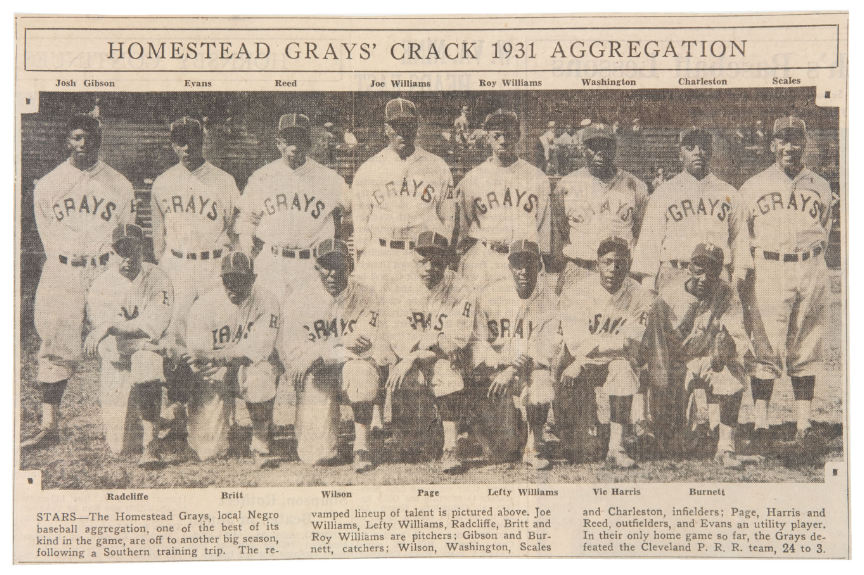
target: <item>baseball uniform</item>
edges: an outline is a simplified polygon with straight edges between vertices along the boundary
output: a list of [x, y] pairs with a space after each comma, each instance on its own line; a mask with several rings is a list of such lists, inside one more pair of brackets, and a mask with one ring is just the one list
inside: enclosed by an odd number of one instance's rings
[[254, 237], [264, 243], [254, 262], [259, 284], [266, 287], [281, 300], [297, 285], [320, 282], [313, 268], [312, 248], [321, 240], [334, 237], [336, 230], [334, 219], [347, 206], [347, 188], [344, 179], [334, 171], [307, 157], [304, 163], [294, 171], [284, 159], [280, 158], [262, 167], [251, 175], [242, 196], [237, 226], [240, 237]]
[[[301, 461], [312, 464], [332, 461], [337, 455], [341, 398], [352, 404], [362, 402], [371, 403], [377, 397], [380, 379], [374, 357], [378, 339], [379, 310], [377, 298], [372, 289], [349, 277], [347, 287], [335, 297], [325, 290], [320, 280], [300, 287], [288, 296], [283, 308], [284, 321], [279, 340], [280, 356], [290, 358], [298, 365], [307, 366], [326, 355], [329, 347], [341, 347], [344, 352], [344, 361], [337, 364], [323, 365], [309, 372], [298, 395], [296, 409], [295, 430], [298, 454]], [[372, 342], [373, 348], [359, 356], [344, 348], [362, 334]]]
[[160, 266], [168, 275], [175, 289], [174, 315], [170, 331], [177, 345], [183, 346], [182, 335], [185, 331], [184, 320], [192, 303], [204, 294], [221, 285], [220, 276], [220, 258], [226, 253], [231, 242], [229, 234], [240, 195], [233, 176], [206, 161], [192, 172], [181, 163], [176, 164], [157, 177], [152, 186], [152, 208], [154, 247]]
[[104, 269], [110, 258], [113, 231], [119, 224], [134, 223], [132, 208], [134, 193], [132, 185], [125, 177], [102, 161], [98, 161], [88, 169], [80, 170], [68, 159], [39, 180], [34, 191], [34, 217], [46, 256], [35, 298], [34, 309], [35, 326], [40, 340], [38, 381], [43, 382], [58, 382], [70, 378], [72, 365], [81, 356], [81, 335], [88, 291], [93, 281]]
[[267, 402], [275, 397], [278, 368], [274, 359], [274, 350], [280, 325], [280, 304], [267, 288], [256, 284], [248, 297], [237, 306], [230, 301], [223, 287], [217, 287], [201, 297], [193, 305], [188, 314], [186, 339], [189, 352], [222, 350], [229, 349], [232, 357], [249, 359], [250, 365], [241, 367], [235, 372], [223, 366], [210, 378], [199, 378], [194, 384], [188, 407], [188, 442], [201, 460], [223, 455], [228, 450], [228, 432], [234, 396], [251, 403]]
[[156, 266], [145, 262], [137, 276], [131, 281], [121, 274], [116, 266], [111, 266], [93, 282], [87, 297], [87, 316], [95, 331], [101, 331], [101, 326], [124, 319], [124, 329], [140, 329], [148, 337], [135, 339], [122, 336], [107, 336], [99, 345], [98, 350], [101, 358], [100, 377], [100, 395], [103, 420], [107, 442], [112, 452], [119, 453], [141, 447], [139, 436], [137, 447], [132, 441], [133, 428], [137, 420], [129, 416], [129, 410], [136, 408], [132, 398], [136, 384], [164, 381], [163, 359], [156, 348], [171, 320], [174, 302], [172, 285], [166, 273]]
[[702, 180], [698, 180], [685, 170], [658, 187], [648, 200], [644, 218], [634, 252], [632, 272], [655, 278], [657, 290], [662, 291], [669, 284], [688, 277], [687, 267], [694, 248], [700, 243], [710, 243], [720, 247], [724, 253], [724, 261], [734, 266], [734, 254], [742, 250], [737, 246], [740, 241], [749, 247], [749, 239], [746, 230], [742, 230], [745, 219], [736, 189], [709, 172]]
[[371, 286], [381, 295], [391, 293], [393, 284], [413, 268], [412, 243], [420, 231], [435, 231], [447, 238], [452, 237], [455, 220], [456, 205], [451, 171], [444, 160], [418, 146], [411, 155], [403, 160], [392, 148], [386, 148], [368, 160], [358, 170], [351, 186], [355, 249], [360, 255], [355, 273], [358, 280]]
[[546, 174], [523, 159], [518, 159], [510, 166], [498, 166], [494, 157], [490, 158], [470, 171], [459, 184], [457, 192], [461, 204], [459, 230], [460, 235], [477, 240], [461, 259], [459, 269], [466, 281], [477, 290], [502, 280], [512, 281], [507, 262], [509, 245], [515, 240], [526, 239], [538, 244], [542, 253], [550, 254], [551, 227], [550, 204], [550, 184]]

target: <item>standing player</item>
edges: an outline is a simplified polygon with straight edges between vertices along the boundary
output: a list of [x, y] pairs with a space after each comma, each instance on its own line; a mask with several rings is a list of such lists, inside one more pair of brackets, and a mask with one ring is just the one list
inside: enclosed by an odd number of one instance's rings
[[473, 288], [479, 290], [492, 283], [511, 279], [508, 267], [508, 248], [516, 239], [528, 239], [537, 244], [544, 255], [551, 252], [550, 183], [545, 173], [516, 155], [516, 147], [520, 138], [519, 120], [514, 112], [499, 109], [486, 117], [484, 124], [493, 156], [467, 173], [458, 186], [457, 195], [461, 200], [459, 231], [463, 256], [460, 262], [460, 271]]
[[588, 165], [559, 180], [553, 195], [553, 220], [554, 232], [563, 245], [563, 254], [566, 260], [566, 266], [561, 275], [558, 292], [564, 284], [572, 284], [591, 275], [596, 269], [596, 252], [600, 243], [611, 236], [623, 238], [632, 250], [639, 236], [643, 215], [648, 198], [646, 185], [633, 175], [615, 165], [616, 138], [611, 128], [604, 124], [591, 124], [580, 131], [583, 154]]
[[578, 414], [579, 401], [566, 400], [574, 388], [602, 386], [609, 403], [610, 437], [606, 460], [613, 467], [632, 468], [637, 464], [625, 451], [623, 440], [625, 428], [630, 422], [632, 399], [640, 387], [639, 374], [643, 364], [641, 348], [649, 315], [655, 299], [652, 293], [628, 276], [630, 265], [630, 242], [625, 238], [611, 237], [600, 243], [596, 253], [598, 274], [585, 281], [565, 283], [560, 300], [564, 346], [558, 367], [561, 371], [561, 396], [556, 405], [556, 424], [561, 430], [580, 426]]
[[523, 452], [523, 463], [537, 470], [548, 469], [552, 463], [540, 454], [543, 431], [554, 394], [551, 366], [560, 346], [560, 323], [554, 287], [547, 276], [541, 273], [542, 265], [540, 249], [537, 243], [529, 240], [518, 240], [509, 246], [511, 277], [488, 286], [480, 295], [475, 341], [472, 345], [472, 361], [474, 368], [472, 383], [475, 392], [469, 400], [477, 435], [486, 452], [496, 459], [512, 457], [518, 450], [518, 421], [513, 415], [513, 397], [517, 396], [527, 419], [528, 435]]
[[243, 252], [232, 252], [221, 260], [222, 286], [209, 292], [194, 302], [187, 319], [187, 359], [195, 375], [189, 401], [188, 442], [201, 460], [223, 455], [227, 452], [229, 428], [235, 397], [244, 398], [252, 424], [251, 452], [258, 467], [267, 467], [275, 462], [270, 457], [270, 431], [278, 373], [274, 350], [280, 323], [279, 302], [266, 288], [257, 284], [252, 262]]
[[352, 186], [352, 206], [355, 248], [358, 256], [357, 274], [358, 280], [374, 287], [381, 297], [387, 297], [391, 292], [391, 287], [413, 264], [412, 242], [421, 230], [435, 231], [447, 238], [452, 237], [456, 210], [451, 172], [445, 161], [415, 144], [419, 122], [415, 104], [400, 97], [389, 101], [385, 107], [385, 132], [389, 145], [358, 168]]
[[792, 383], [797, 412], [796, 444], [809, 449], [811, 437], [810, 415], [816, 376], [820, 361], [825, 312], [826, 268], [824, 253], [831, 225], [831, 190], [827, 181], [804, 166], [803, 155], [807, 140], [805, 122], [799, 118], [790, 115], [774, 121], [771, 149], [775, 156], [775, 164], [745, 182], [740, 191], [746, 211], [752, 257], [743, 249], [737, 257], [748, 265], [736, 265], [736, 277], [743, 278], [745, 269], [752, 266], [755, 272], [755, 308], [752, 312], [752, 331], [756, 360], [756, 366], [751, 379], [756, 431], [765, 438], [768, 427], [767, 411], [775, 379], [783, 373], [784, 365]]
[[711, 133], [694, 125], [681, 132], [679, 139], [679, 153], [683, 171], [658, 187], [648, 201], [641, 234], [635, 248], [632, 273], [636, 276], [649, 278], [648, 286], [661, 291], [669, 284], [688, 277], [689, 258], [696, 245], [707, 242], [720, 247], [730, 270], [733, 263], [733, 255], [738, 252], [737, 241], [749, 245], [748, 233], [740, 231], [744, 218], [736, 189], [710, 172], [713, 143]]
[[172, 318], [173, 290], [169, 278], [161, 269], [143, 261], [144, 234], [141, 228], [132, 224], [121, 224], [113, 232], [113, 248], [120, 265], [110, 267], [94, 281], [88, 294], [87, 315], [92, 328], [85, 342], [85, 350], [88, 356], [100, 355], [101, 406], [107, 442], [113, 453], [138, 450], [142, 445], [132, 445], [130, 435], [134, 424], [130, 419], [130, 411], [139, 418], [142, 430], [143, 453], [139, 461], [141, 467], [157, 466], [160, 460], [155, 441], [161, 404], [161, 387], [164, 380], [163, 361], [157, 347]]
[[23, 449], [47, 447], [59, 441], [59, 407], [74, 364], [80, 359], [82, 326], [84, 319], [87, 293], [93, 280], [102, 272], [110, 257], [113, 230], [119, 225], [133, 222], [132, 204], [134, 199], [133, 187], [126, 178], [99, 159], [102, 131], [98, 120], [87, 115], [76, 115], [67, 123], [65, 144], [70, 158], [39, 180], [34, 191], [34, 217], [46, 256], [34, 304], [35, 326], [40, 339], [38, 379], [42, 396], [42, 416], [40, 432], [21, 443]]
[[312, 249], [319, 241], [339, 235], [341, 216], [347, 202], [347, 187], [341, 176], [307, 156], [311, 143], [309, 118], [302, 114], [291, 113], [280, 116], [276, 145], [281, 154], [280, 158], [262, 167], [252, 174], [244, 191], [237, 226], [241, 248], [245, 253], [254, 254], [258, 244], [264, 244], [255, 260], [260, 285], [266, 286], [281, 302], [290, 288], [319, 281], [314, 268]]
[[326, 239], [315, 248], [315, 267], [320, 279], [317, 283], [298, 287], [284, 303], [284, 322], [280, 337], [280, 355], [291, 358], [291, 378], [297, 390], [295, 430], [299, 460], [312, 464], [326, 464], [336, 461], [337, 455], [341, 397], [350, 402], [354, 416], [355, 441], [353, 451], [354, 470], [360, 474], [374, 467], [369, 438], [373, 402], [378, 394], [380, 379], [378, 368], [372, 356], [378, 337], [378, 305], [372, 289], [355, 281], [350, 275], [353, 265], [347, 245], [340, 240]]
[[418, 393], [427, 396], [431, 393], [443, 424], [444, 441], [441, 465], [445, 473], [461, 473], [465, 468], [456, 453], [458, 432], [457, 428], [462, 412], [464, 382], [462, 373], [465, 367], [465, 350], [471, 340], [476, 306], [473, 293], [458, 274], [448, 268], [453, 255], [447, 239], [436, 231], [419, 233], [413, 253], [415, 274], [422, 284], [419, 289], [410, 287], [418, 281], [413, 277], [394, 290], [400, 296], [392, 301], [383, 315], [386, 347], [381, 355], [390, 357], [388, 388], [393, 394], [393, 423], [402, 441], [415, 445], [428, 441], [428, 423], [422, 420], [422, 398], [418, 399]]

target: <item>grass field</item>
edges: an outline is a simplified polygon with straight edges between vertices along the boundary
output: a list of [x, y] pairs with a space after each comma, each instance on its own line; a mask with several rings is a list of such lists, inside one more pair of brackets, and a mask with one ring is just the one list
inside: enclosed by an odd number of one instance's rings
[[[771, 457], [763, 464], [738, 471], [722, 469], [709, 459], [665, 460], [643, 461], [637, 470], [625, 471], [607, 469], [600, 463], [571, 464], [559, 459], [550, 471], [536, 472], [515, 464], [484, 465], [482, 461], [473, 461], [467, 474], [454, 477], [441, 473], [434, 462], [406, 463], [388, 463], [388, 450], [381, 449], [385, 461], [369, 473], [357, 476], [348, 464], [330, 467], [311, 467], [298, 462], [293, 452], [293, 433], [289, 425], [293, 420], [292, 393], [277, 396], [275, 448], [285, 458], [275, 470], [256, 470], [251, 458], [240, 456], [235, 459], [199, 462], [180, 444], [167, 445], [166, 466], [156, 472], [137, 469], [135, 456], [112, 456], [105, 443], [98, 400], [98, 374], [96, 361], [85, 362], [70, 381], [63, 403], [63, 442], [44, 451], [21, 455], [21, 470], [42, 470], [43, 488], [78, 489], [329, 485], [360, 485], [455, 483], [521, 483], [697, 482], [818, 482], [824, 479], [823, 460], [843, 460], [843, 399], [842, 374], [837, 359], [839, 338], [828, 337], [832, 360], [817, 379], [813, 417], [828, 440], [829, 452], [825, 457], [807, 465], [788, 467]], [[22, 437], [30, 436], [38, 427], [39, 394], [35, 380], [38, 340], [30, 322], [32, 295], [25, 282], [25, 294], [22, 300], [22, 346], [20, 423]], [[773, 426], [782, 434], [791, 430], [782, 423], [795, 419], [790, 380], [783, 378], [775, 387], [770, 416]], [[832, 290], [832, 304], [839, 303], [839, 294]], [[744, 408], [741, 420], [746, 421], [749, 413]]]

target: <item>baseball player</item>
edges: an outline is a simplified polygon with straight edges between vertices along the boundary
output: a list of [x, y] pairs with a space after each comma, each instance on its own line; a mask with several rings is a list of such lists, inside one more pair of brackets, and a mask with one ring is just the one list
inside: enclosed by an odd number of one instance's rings
[[293, 113], [280, 116], [276, 141], [281, 157], [255, 171], [250, 177], [243, 194], [237, 226], [241, 249], [246, 253], [255, 254], [256, 245], [262, 245], [255, 264], [260, 284], [266, 287], [282, 302], [292, 286], [319, 282], [314, 266], [312, 249], [319, 241], [339, 235], [341, 216], [347, 201], [347, 186], [341, 176], [307, 156], [311, 143], [309, 118], [302, 114]]
[[451, 172], [445, 161], [414, 144], [420, 120], [414, 103], [399, 97], [386, 103], [384, 128], [388, 143], [387, 147], [360, 166], [352, 183], [352, 207], [355, 247], [358, 256], [357, 273], [358, 280], [371, 286], [383, 297], [392, 292], [391, 288], [413, 265], [412, 243], [420, 231], [435, 231], [447, 238], [453, 237], [456, 206]]
[[542, 273], [542, 259], [539, 245], [531, 240], [518, 240], [509, 245], [508, 258], [512, 278], [488, 286], [480, 295], [474, 342], [471, 347], [473, 369], [472, 386], [474, 392], [469, 400], [475, 432], [486, 453], [496, 459], [509, 459], [518, 453], [518, 419], [514, 415], [514, 396], [519, 397], [517, 402], [524, 410], [528, 431], [527, 440], [523, 450], [523, 464], [542, 471], [552, 465], [541, 453], [543, 431], [554, 394], [551, 366], [560, 346], [560, 322], [554, 287], [549, 277]]
[[755, 424], [758, 433], [765, 439], [768, 426], [767, 411], [775, 379], [785, 371], [791, 378], [797, 412], [796, 443], [806, 448], [810, 438], [810, 413], [825, 324], [826, 267], [824, 253], [831, 225], [831, 190], [827, 181], [804, 166], [803, 155], [807, 140], [806, 123], [793, 115], [775, 120], [770, 148], [775, 156], [775, 163], [746, 182], [740, 191], [746, 214], [751, 247], [749, 253], [742, 248], [736, 263], [735, 276], [741, 279], [749, 267], [755, 271], [755, 309], [751, 310], [756, 365], [751, 379]]
[[70, 157], [38, 181], [34, 191], [34, 217], [46, 256], [34, 302], [35, 327], [40, 338], [38, 378], [42, 394], [42, 417], [40, 431], [21, 443], [24, 449], [47, 447], [59, 441], [59, 406], [74, 365], [81, 357], [81, 336], [88, 291], [93, 280], [102, 272], [110, 257], [113, 230], [119, 225], [134, 222], [132, 207], [134, 192], [131, 183], [122, 175], [99, 159], [102, 131], [98, 120], [88, 115], [75, 115], [67, 124], [65, 144]]
[[612, 467], [631, 468], [637, 464], [625, 451], [623, 443], [625, 428], [630, 422], [633, 395], [638, 392], [640, 385], [639, 374], [643, 364], [642, 343], [654, 299], [653, 293], [628, 276], [630, 264], [630, 240], [614, 236], [602, 241], [597, 249], [597, 273], [589, 280], [565, 284], [560, 300], [563, 336], [562, 357], [555, 363], [560, 373], [560, 397], [556, 405], [556, 426], [563, 430], [575, 427], [581, 423], [578, 418], [578, 406], [565, 397], [576, 388], [602, 386], [602, 390], [609, 399], [610, 436], [606, 460]]
[[715, 461], [726, 468], [741, 468], [744, 462], [735, 456], [735, 433], [746, 374], [745, 361], [752, 359], [750, 340], [744, 328], [743, 310], [735, 288], [721, 278], [724, 267], [724, 248], [708, 243], [699, 243], [689, 258], [688, 277], [668, 283], [659, 295], [670, 311], [669, 317], [673, 333], [670, 348], [674, 359], [687, 367], [684, 385], [686, 392], [696, 397], [695, 390], [700, 389], [706, 393], [708, 406], [719, 406], [719, 433]]
[[422, 401], [417, 399], [418, 392], [432, 395], [443, 424], [444, 443], [441, 462], [442, 472], [453, 474], [466, 470], [456, 453], [458, 431], [457, 426], [462, 414], [464, 382], [462, 374], [466, 364], [465, 353], [473, 332], [476, 307], [473, 292], [459, 274], [448, 268], [453, 256], [449, 243], [443, 235], [433, 231], [425, 231], [418, 234], [413, 252], [415, 274], [422, 285], [417, 289], [410, 289], [417, 281], [414, 277], [395, 289], [401, 296], [392, 301], [383, 315], [386, 350], [381, 357], [389, 356], [390, 369], [387, 387], [393, 394], [393, 420], [397, 438], [414, 445], [423, 442], [428, 431], [426, 423], [422, 421]]
[[119, 260], [118, 265], [110, 267], [93, 282], [87, 298], [87, 316], [92, 328], [85, 341], [85, 351], [90, 357], [98, 354], [101, 359], [100, 373], [102, 414], [107, 442], [111, 450], [116, 453], [139, 450], [142, 444], [133, 445], [132, 432], [140, 419], [143, 442], [143, 453], [138, 463], [142, 467], [157, 466], [160, 460], [155, 441], [161, 404], [161, 386], [164, 381], [163, 360], [157, 347], [172, 318], [173, 289], [167, 274], [154, 265], [143, 262], [144, 235], [141, 228], [132, 224], [121, 224], [113, 232], [113, 249]]
[[270, 456], [269, 438], [278, 373], [274, 351], [280, 323], [280, 308], [278, 300], [265, 286], [257, 285], [252, 260], [243, 252], [233, 252], [222, 258], [221, 271], [223, 285], [202, 296], [192, 305], [187, 318], [187, 359], [196, 376], [189, 399], [188, 443], [202, 460], [223, 455], [227, 452], [229, 427], [235, 397], [244, 398], [252, 424], [251, 452], [258, 467], [270, 467], [276, 462]]
[[459, 266], [460, 271], [471, 286], [479, 290], [490, 284], [504, 280], [511, 281], [508, 263], [508, 248], [516, 239], [529, 239], [540, 247], [541, 253], [549, 255], [551, 248], [550, 183], [544, 172], [517, 156], [516, 147], [520, 138], [519, 120], [514, 112], [499, 109], [487, 116], [484, 125], [493, 156], [467, 173], [456, 190], [461, 202], [459, 218], [460, 251], [464, 253]]
[[636, 244], [632, 272], [634, 276], [648, 278], [647, 286], [662, 291], [667, 285], [689, 277], [688, 271], [689, 257], [696, 245], [709, 242], [724, 251], [724, 260], [731, 268], [738, 241], [749, 245], [748, 234], [740, 231], [745, 219], [736, 189], [710, 172], [713, 143], [711, 133], [693, 125], [679, 134], [679, 155], [683, 168], [682, 172], [659, 186], [648, 200], [641, 233]]
[[347, 246], [342, 240], [326, 239], [315, 248], [315, 268], [320, 278], [317, 283], [301, 286], [288, 297], [283, 307], [284, 322], [280, 337], [280, 355], [291, 358], [291, 378], [297, 390], [295, 430], [299, 460], [312, 464], [329, 464], [337, 459], [338, 435], [340, 423], [340, 399], [344, 398], [351, 404], [354, 416], [355, 439], [353, 460], [355, 472], [361, 473], [370, 470], [374, 465], [369, 440], [372, 405], [378, 394], [380, 377], [373, 355], [378, 338], [379, 315], [377, 298], [371, 288], [359, 283], [350, 275], [354, 264]]
[[633, 175], [615, 165], [616, 137], [609, 125], [592, 123], [581, 130], [580, 135], [583, 154], [588, 165], [569, 174], [558, 182], [553, 195], [553, 226], [556, 239], [561, 242], [566, 263], [558, 285], [558, 292], [564, 284], [572, 284], [590, 276], [596, 269], [596, 252], [600, 243], [613, 235], [625, 239], [632, 250], [639, 237], [643, 216], [648, 198], [646, 185]]

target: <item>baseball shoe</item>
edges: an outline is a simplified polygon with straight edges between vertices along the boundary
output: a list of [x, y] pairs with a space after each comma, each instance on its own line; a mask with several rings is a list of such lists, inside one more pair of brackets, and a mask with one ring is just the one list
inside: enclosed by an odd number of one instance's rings
[[57, 428], [41, 428], [39, 432], [21, 443], [21, 449], [25, 451], [31, 450], [44, 449], [52, 446], [58, 444], [60, 440], [59, 436], [59, 432]]
[[535, 450], [526, 449], [523, 455], [522, 460], [523, 464], [536, 470], [546, 470], [552, 467], [551, 461], [543, 457]]
[[141, 456], [137, 463], [138, 467], [144, 469], [157, 469], [161, 467], [163, 462], [157, 448], [155, 441], [152, 441], [145, 446]]
[[270, 452], [263, 452], [253, 449], [251, 452], [255, 468], [260, 470], [269, 469], [276, 469], [279, 465], [279, 459], [271, 454]]
[[457, 457], [455, 449], [448, 449], [444, 451], [440, 461], [442, 473], [453, 475], [464, 473], [466, 470], [465, 464]]
[[767, 428], [755, 428], [752, 433], [749, 445], [749, 451], [754, 454], [765, 455], [769, 454], [773, 448], [773, 433]]
[[731, 451], [725, 450], [717, 451], [714, 457], [714, 462], [727, 469], [742, 469], [744, 466], [744, 462], [737, 458], [735, 454]]
[[551, 424], [545, 423], [543, 431], [543, 439], [542, 437], [544, 443], [560, 443], [560, 439], [555, 433]]
[[791, 467], [805, 465], [819, 464], [821, 459], [828, 451], [828, 447], [827, 443], [823, 437], [811, 427], [797, 430], [794, 440], [782, 443], [779, 450], [781, 459], [785, 465]]
[[607, 453], [606, 460], [606, 465], [612, 468], [629, 469], [637, 467], [636, 461], [629, 456], [623, 448], [616, 450], [611, 450]]
[[358, 474], [367, 472], [372, 470], [375, 466], [370, 450], [358, 450], [353, 453], [353, 469]]

